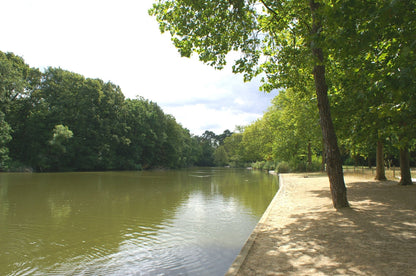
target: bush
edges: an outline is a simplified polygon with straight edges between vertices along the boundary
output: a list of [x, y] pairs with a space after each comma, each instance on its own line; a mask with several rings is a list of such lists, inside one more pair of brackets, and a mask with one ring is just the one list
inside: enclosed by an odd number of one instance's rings
[[321, 160], [317, 159], [313, 159], [312, 162], [311, 167], [309, 169], [310, 172], [317, 172], [321, 170], [321, 166], [322, 166]]
[[290, 171], [290, 167], [288, 162], [284, 161], [281, 162], [280, 161], [276, 167], [277, 172], [280, 173], [289, 173]]
[[254, 163], [251, 163], [250, 166], [254, 169], [263, 170], [267, 170], [267, 171], [271, 170], [275, 170], [276, 166], [276, 165], [275, 161], [270, 160], [268, 161], [258, 161]]
[[10, 163], [8, 168], [7, 169], [8, 172], [31, 172], [35, 171], [31, 167], [24, 164], [18, 161], [12, 160]]
[[253, 169], [257, 169], [262, 170], [264, 166], [265, 162], [266, 161], [256, 161], [258, 162], [251, 163], [251, 166]]
[[252, 165], [251, 163], [247, 163], [243, 161], [230, 161], [229, 164], [230, 167], [235, 168], [244, 168], [251, 167]]
[[267, 161], [266, 161], [263, 167], [264, 170], [275, 170], [276, 168], [276, 162], [271, 160]]
[[293, 172], [311, 172], [320, 171], [321, 167], [321, 163], [319, 159], [317, 158], [313, 158], [311, 163], [309, 166], [308, 163], [306, 161], [300, 160], [302, 161], [296, 160], [291, 160], [289, 164], [290, 170]]
[[289, 162], [283, 161], [277, 163], [271, 160], [267, 161], [258, 161], [250, 164], [249, 167], [252, 167], [253, 169], [266, 170], [274, 170], [279, 173], [300, 172], [310, 172], [319, 171], [321, 167], [321, 163], [320, 158], [314, 157], [311, 164], [308, 166], [307, 162], [303, 160], [298, 160], [294, 159]]

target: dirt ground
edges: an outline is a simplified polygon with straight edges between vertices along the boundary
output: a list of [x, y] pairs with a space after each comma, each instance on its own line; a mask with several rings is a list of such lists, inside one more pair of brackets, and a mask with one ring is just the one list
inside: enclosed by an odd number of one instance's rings
[[307, 176], [299, 174], [281, 174], [281, 189], [272, 202], [229, 271], [226, 275], [416, 275], [416, 185], [408, 186], [400, 186], [394, 181], [375, 181], [362, 176], [346, 175], [347, 192], [351, 207], [337, 211], [332, 206], [327, 175], [311, 174]]

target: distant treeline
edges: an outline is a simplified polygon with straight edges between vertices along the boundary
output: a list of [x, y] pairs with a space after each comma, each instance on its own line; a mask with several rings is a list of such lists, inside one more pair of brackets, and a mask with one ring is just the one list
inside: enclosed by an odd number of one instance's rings
[[170, 115], [165, 114], [157, 104], [143, 98], [125, 99], [120, 87], [110, 82], [87, 78], [81, 75], [58, 68], [48, 68], [43, 72], [26, 64], [22, 58], [11, 53], [0, 52], [0, 170], [71, 171], [102, 170], [131, 170], [151, 168], [176, 168], [197, 165], [214, 165], [210, 137], [193, 136]]

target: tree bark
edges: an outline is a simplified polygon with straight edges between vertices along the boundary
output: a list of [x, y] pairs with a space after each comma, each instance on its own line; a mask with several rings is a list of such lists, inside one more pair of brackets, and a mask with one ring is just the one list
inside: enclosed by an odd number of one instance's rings
[[321, 167], [321, 171], [322, 173], [325, 172], [326, 158], [325, 147], [325, 143], [322, 138], [322, 156]]
[[[323, 52], [322, 48], [318, 47], [315, 40], [311, 45], [312, 54], [316, 60], [316, 64], [314, 67], [313, 72], [318, 103], [318, 107], [320, 116], [320, 123], [323, 135], [327, 160], [327, 172], [330, 184], [333, 206], [337, 209], [349, 207], [346, 188], [344, 180], [341, 156], [337, 143], [337, 139], [330, 112], [330, 106], [328, 96], [328, 89], [325, 77], [325, 70]], [[310, 6], [313, 20], [311, 37], [319, 37], [321, 26], [320, 20], [316, 17], [316, 13], [320, 6], [320, 5], [313, 0], [310, 0]]]
[[307, 171], [310, 171], [312, 167], [312, 157], [311, 142], [308, 142], [308, 149], [307, 164]]
[[399, 183], [401, 185], [410, 185], [414, 184], [412, 182], [410, 167], [410, 156], [408, 148], [407, 147], [403, 149], [400, 149], [400, 163], [401, 179]]
[[371, 158], [370, 154], [368, 154], [367, 159], [368, 168], [371, 169], [372, 169], [372, 165]]
[[380, 180], [382, 181], [387, 180], [386, 176], [385, 176], [384, 157], [383, 148], [383, 144], [380, 140], [378, 141], [377, 142], [376, 161], [376, 173], [375, 180]]

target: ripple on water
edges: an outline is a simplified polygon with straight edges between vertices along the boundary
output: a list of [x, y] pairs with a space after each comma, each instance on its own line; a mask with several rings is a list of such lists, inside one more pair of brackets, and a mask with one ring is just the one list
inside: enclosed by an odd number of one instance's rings
[[[13, 271], [17, 272], [11, 275], [45, 275], [49, 274], [58, 275], [218, 275], [218, 271], [225, 271], [230, 264], [224, 263], [224, 258], [232, 260], [239, 249], [237, 248], [230, 253], [230, 249], [224, 244], [218, 246], [217, 240], [223, 229], [217, 229], [219, 224], [226, 224], [230, 218], [227, 213], [216, 223], [212, 223], [203, 218], [207, 214], [195, 212], [195, 207], [200, 208], [198, 201], [191, 204], [183, 204], [178, 210], [180, 217], [164, 220], [156, 226], [150, 221], [140, 221], [140, 219], [131, 219], [126, 221], [115, 249], [110, 247], [104, 241], [113, 239], [115, 237], [104, 237], [112, 232], [98, 232], [96, 239], [88, 240], [82, 240], [82, 230], [75, 235], [76, 239], [71, 241], [61, 240], [54, 240], [49, 243], [49, 247], [60, 257], [36, 256], [36, 249], [31, 252], [21, 251], [21, 257], [32, 261], [15, 264]], [[36, 236], [25, 237], [17, 242], [22, 243], [22, 248], [28, 244], [34, 248], [39, 247], [44, 241], [36, 239]], [[41, 260], [39, 258], [55, 260], [55, 262], [47, 267], [37, 268], [36, 263]], [[225, 206], [213, 207], [206, 206], [206, 213], [218, 213], [218, 208], [226, 210]], [[94, 222], [100, 224], [96, 217]], [[35, 225], [23, 227], [40, 227]]]
[[[178, 177], [180, 184], [171, 183], [171, 175], [162, 181], [159, 188], [155, 188], [156, 183], [142, 185], [138, 182], [119, 185], [120, 180], [115, 184], [102, 182], [97, 190], [92, 189], [88, 183], [83, 184], [80, 194], [70, 200], [66, 198], [72, 195], [73, 190], [61, 191], [53, 202], [55, 217], [33, 220], [30, 215], [24, 216], [24, 223], [8, 224], [6, 228], [0, 228], [0, 245], [0, 276], [4, 270], [6, 275], [223, 275], [235, 257], [257, 221], [250, 206], [257, 204], [257, 200], [247, 206], [243, 204], [251, 194], [257, 195], [257, 185], [235, 186], [246, 192], [240, 197], [235, 197], [235, 187], [229, 182], [220, 187], [215, 183], [220, 178], [230, 182], [229, 178], [219, 177], [208, 170], [197, 170], [185, 176], [192, 178], [188, 185], [188, 178]], [[155, 198], [160, 201], [147, 204], [136, 204], [137, 201], [148, 202], [143, 195], [158, 193], [165, 185], [167, 195]], [[69, 202], [70, 210], [63, 204], [58, 204], [63, 197]], [[11, 269], [2, 268], [4, 261], [13, 265]], [[92, 200], [86, 192], [96, 195]], [[48, 190], [44, 187], [41, 194], [46, 194]], [[165, 203], [173, 197], [174, 203]], [[237, 179], [238, 185], [243, 181]], [[72, 187], [69, 184], [61, 187]]]

